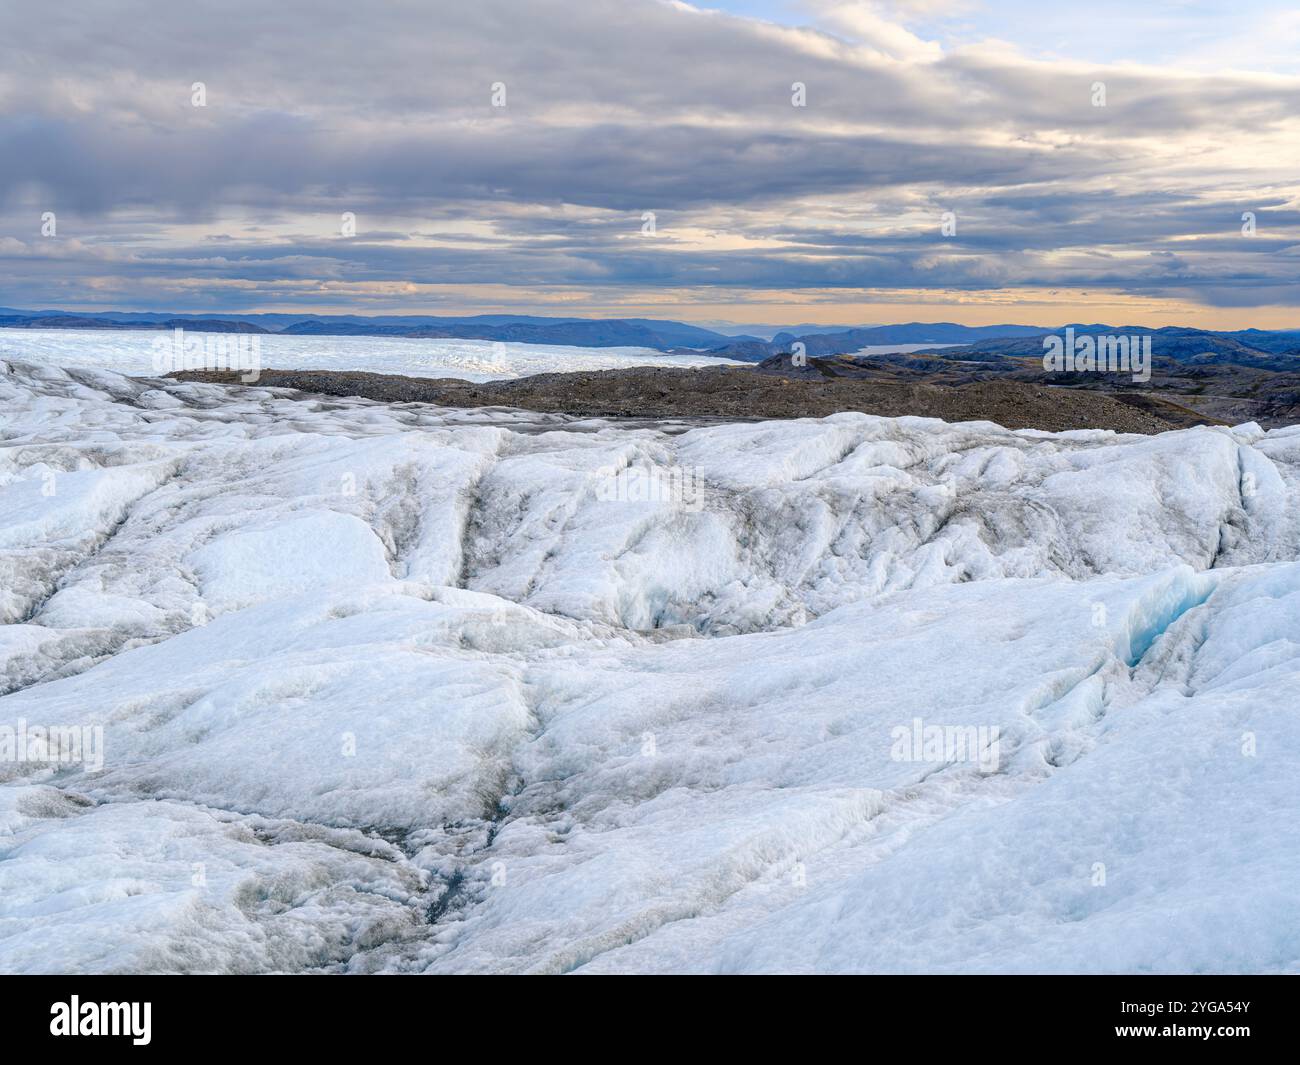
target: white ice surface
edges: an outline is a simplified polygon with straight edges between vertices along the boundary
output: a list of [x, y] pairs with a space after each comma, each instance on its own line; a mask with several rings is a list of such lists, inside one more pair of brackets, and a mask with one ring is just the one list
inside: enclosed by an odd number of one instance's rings
[[[351, 370], [434, 378], [454, 378], [480, 382], [550, 372], [612, 369], [639, 366], [696, 367], [745, 364], [709, 356], [669, 355], [654, 349], [637, 347], [596, 348], [559, 345], [542, 345], [454, 339], [345, 336], [289, 336], [277, 334], [247, 334], [243, 341], [255, 336], [260, 349], [260, 365], [265, 368]], [[0, 329], [0, 359], [10, 358], [59, 366], [102, 369], [128, 375], [154, 374], [154, 345], [160, 341], [170, 344], [172, 333], [152, 330]], [[187, 332], [187, 337], [224, 343], [235, 335]]]
[[[1300, 831], [1293, 813], [1300, 747], [1300, 430], [1196, 429], [1154, 437], [1008, 431], [989, 424], [859, 416], [662, 431], [497, 409], [464, 411], [127, 379], [111, 372], [0, 362], [0, 723], [102, 727], [103, 768], [0, 761], [0, 968], [6, 971], [797, 972], [866, 971], [1300, 971]], [[899, 760], [893, 730], [924, 724], [998, 729], [998, 763]], [[698, 477], [703, 499], [611, 499], [615, 470]]]

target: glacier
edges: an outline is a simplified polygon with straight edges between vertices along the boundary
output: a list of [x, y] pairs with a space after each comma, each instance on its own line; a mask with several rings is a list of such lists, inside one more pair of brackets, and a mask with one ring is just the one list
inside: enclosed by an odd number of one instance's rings
[[[745, 364], [726, 358], [685, 354], [669, 355], [656, 349], [618, 346], [602, 348], [457, 339], [365, 336], [208, 333], [186, 330], [188, 340], [214, 345], [217, 351], [231, 358], [236, 341], [256, 349], [261, 368], [349, 371], [363, 368], [368, 372], [485, 382], [553, 371], [558, 364], [570, 371], [653, 366], [687, 368]], [[173, 332], [161, 330], [0, 329], [0, 357], [63, 367], [102, 369], [130, 375], [146, 375], [160, 372], [155, 360], [155, 345], [161, 345], [165, 361], [172, 360]], [[181, 365], [170, 365], [168, 369], [186, 369]]]
[[[61, 757], [0, 760], [0, 971], [15, 972], [613, 973], [618, 972], [1300, 972], [1300, 835], [1293, 809], [1300, 745], [1300, 429], [1200, 428], [1148, 437], [844, 414], [816, 420], [651, 427], [501, 408], [453, 409], [191, 383], [0, 357], [0, 731], [74, 725], [103, 735], [102, 765]], [[997, 736], [992, 761], [899, 748], [897, 736], [933, 727]]]

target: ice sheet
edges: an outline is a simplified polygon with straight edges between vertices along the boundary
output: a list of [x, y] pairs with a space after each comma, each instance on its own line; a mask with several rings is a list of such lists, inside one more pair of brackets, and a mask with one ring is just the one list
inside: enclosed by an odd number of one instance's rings
[[1300, 706], [1300, 431], [1201, 428], [1153, 437], [1038, 432], [857, 415], [664, 432], [502, 410], [459, 411], [129, 379], [113, 372], [0, 361], [0, 733], [67, 725], [102, 740], [102, 762], [0, 759], [0, 968], [6, 971], [797, 972], [850, 971], [1296, 971], [1300, 966], [1300, 832], [1293, 816]]

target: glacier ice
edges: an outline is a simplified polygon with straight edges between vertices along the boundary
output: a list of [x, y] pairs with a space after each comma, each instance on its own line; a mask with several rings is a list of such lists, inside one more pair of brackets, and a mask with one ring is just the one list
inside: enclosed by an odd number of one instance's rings
[[[242, 344], [241, 355], [247, 360], [255, 343], [257, 368], [355, 370], [420, 377], [451, 378], [480, 382], [552, 371], [558, 362], [569, 370], [597, 370], [639, 366], [703, 367], [738, 363], [733, 360], [701, 355], [669, 355], [655, 349], [636, 347], [597, 348], [551, 344], [504, 343], [481, 340], [371, 336], [203, 333], [187, 331], [185, 336], [204, 345], [240, 368], [253, 364], [236, 357], [234, 344]], [[187, 368], [172, 356], [172, 333], [159, 330], [24, 329], [0, 331], [0, 357], [65, 367], [100, 369], [131, 375], [145, 375]], [[147, 401], [166, 402], [164, 393]], [[156, 359], [156, 344], [161, 346], [163, 357]]]
[[[1300, 966], [1300, 841], [1292, 811], [1300, 736], [1300, 429], [1202, 428], [1147, 437], [1091, 430], [1057, 434], [864, 415], [661, 430], [503, 409], [453, 410], [184, 383], [16, 360], [0, 362], [0, 731], [38, 723], [100, 729], [105, 764], [0, 762], [0, 968], [6, 971], [689, 972], [1296, 971]], [[996, 736], [993, 764], [920, 751], [899, 758], [894, 735], [927, 726]], [[700, 495], [609, 490], [620, 471], [686, 472]]]

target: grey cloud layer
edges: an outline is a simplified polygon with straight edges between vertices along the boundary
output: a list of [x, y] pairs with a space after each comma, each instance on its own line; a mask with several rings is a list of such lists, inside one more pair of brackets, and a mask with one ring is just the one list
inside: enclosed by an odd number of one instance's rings
[[[884, 57], [890, 42], [852, 41], [649, 1], [541, 3], [88, 5], [7, 4], [0, 15], [0, 290], [7, 305], [64, 299], [80, 285], [139, 305], [183, 282], [211, 281], [210, 305], [247, 305], [248, 292], [215, 282], [284, 282], [271, 298], [304, 303], [313, 279], [366, 283], [737, 288], [1092, 286], [1226, 304], [1297, 304], [1300, 79], [1238, 75], [1206, 80], [1163, 71], [1035, 63], [999, 50], [970, 48], [938, 59]], [[59, 212], [59, 250], [38, 235], [42, 210]], [[358, 238], [329, 237], [344, 210], [358, 214]], [[1242, 211], [1256, 211], [1260, 233], [1253, 241], [1238, 235]], [[958, 234], [940, 237], [939, 212], [957, 211]], [[656, 211], [659, 234], [640, 238], [641, 211]], [[791, 107], [791, 82], [807, 83], [808, 107]], [[208, 107], [190, 106], [191, 82], [206, 83]], [[489, 85], [505, 82], [507, 107], [490, 107]], [[1094, 80], [1106, 81], [1107, 107], [1091, 106]]]

